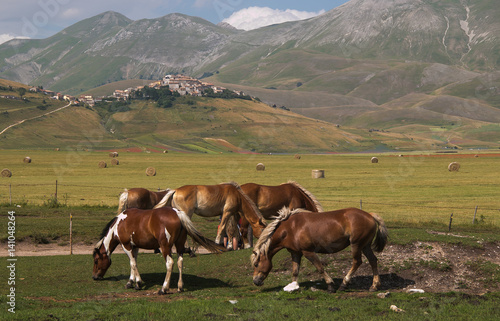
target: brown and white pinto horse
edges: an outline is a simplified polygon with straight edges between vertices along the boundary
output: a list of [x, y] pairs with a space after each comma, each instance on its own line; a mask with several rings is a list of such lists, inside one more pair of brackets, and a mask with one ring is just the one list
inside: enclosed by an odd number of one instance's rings
[[[271, 219], [277, 215], [278, 211], [285, 207], [291, 210], [300, 208], [312, 212], [323, 212], [323, 209], [319, 201], [315, 198], [313, 194], [308, 191], [295, 181], [289, 181], [289, 182], [281, 184], [277, 186], [271, 186], [261, 185], [253, 183], [249, 183], [241, 185], [242, 191], [255, 203], [265, 219]], [[248, 229], [248, 221], [244, 218], [242, 218], [240, 230], [244, 241], [247, 241]]]
[[372, 250], [379, 252], [383, 250], [387, 242], [387, 230], [384, 222], [378, 215], [365, 212], [359, 209], [351, 208], [328, 212], [316, 213], [300, 212], [300, 210], [291, 211], [285, 208], [280, 211], [280, 216], [266, 227], [254, 248], [251, 261], [254, 266], [253, 281], [258, 286], [262, 285], [264, 280], [272, 269], [272, 257], [284, 247], [291, 253], [293, 265], [292, 272], [292, 282], [286, 288], [298, 289], [297, 282], [301, 259], [303, 255], [314, 265], [325, 281], [329, 292], [334, 292], [332, 278], [325, 272], [322, 264], [316, 253], [335, 253], [344, 249], [350, 245], [353, 259], [352, 267], [344, 278], [339, 290], [344, 290], [350, 281], [352, 276], [362, 263], [362, 252], [368, 259], [373, 271], [373, 281], [370, 291], [374, 291], [381, 285], [378, 272], [377, 259]]
[[166, 263], [167, 273], [162, 287], [158, 294], [165, 294], [169, 290], [170, 280], [174, 262], [172, 255], [172, 247], [176, 247], [178, 258], [177, 264], [179, 270], [178, 291], [182, 292], [183, 286], [182, 276], [184, 245], [188, 234], [196, 242], [211, 252], [217, 253], [226, 250], [199, 233], [185, 213], [169, 207], [158, 209], [145, 210], [137, 209], [128, 209], [111, 220], [102, 231], [100, 241], [96, 244], [93, 254], [94, 263], [93, 270], [93, 280], [102, 279], [111, 264], [111, 254], [120, 243], [123, 249], [130, 259], [131, 274], [126, 287], [131, 288], [135, 281], [135, 289], [139, 290], [143, 282], [137, 268], [137, 257], [139, 249], [155, 249], [159, 247]]
[[165, 190], [156, 192], [143, 188], [132, 188], [130, 189], [125, 189], [125, 191], [120, 194], [119, 201], [118, 210], [118, 214], [129, 208], [152, 209], [155, 205], [159, 203], [162, 198], [166, 195], [169, 190]]
[[226, 228], [226, 224], [234, 222], [228, 225], [227, 233], [230, 240], [238, 233], [236, 223], [239, 216], [245, 217], [252, 227], [256, 236], [260, 236], [261, 232], [266, 226], [265, 220], [255, 205], [241, 189], [237, 183], [233, 182], [215, 185], [186, 185], [170, 191], [165, 196], [155, 207], [171, 206], [184, 212], [191, 218], [194, 213], [204, 217], [212, 217], [222, 215], [220, 226], [215, 242], [219, 244], [221, 233]]

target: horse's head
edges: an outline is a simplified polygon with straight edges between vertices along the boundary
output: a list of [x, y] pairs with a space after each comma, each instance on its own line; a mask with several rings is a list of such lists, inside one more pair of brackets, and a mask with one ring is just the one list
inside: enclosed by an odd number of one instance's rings
[[105, 248], [103, 244], [101, 244], [101, 245], [95, 248], [93, 252], [93, 261], [94, 259], [93, 273], [92, 278], [95, 280], [101, 280], [110, 266], [111, 264], [111, 259], [107, 253]]
[[272, 268], [272, 260], [268, 258], [268, 257], [265, 253], [257, 251], [253, 251], [251, 258], [252, 263], [254, 266], [253, 281], [255, 285], [259, 286], [263, 285], [263, 281], [265, 280]]

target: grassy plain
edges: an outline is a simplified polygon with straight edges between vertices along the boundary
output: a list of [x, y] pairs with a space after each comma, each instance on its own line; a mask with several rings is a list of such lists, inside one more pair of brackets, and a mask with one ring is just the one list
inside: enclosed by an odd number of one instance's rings
[[[379, 213], [389, 226], [391, 244], [405, 244], [417, 241], [451, 242], [446, 236], [426, 233], [427, 229], [447, 232], [450, 214], [453, 213], [453, 230], [489, 241], [497, 241], [500, 222], [498, 211], [498, 189], [499, 175], [496, 170], [499, 157], [486, 152], [477, 156], [466, 154], [415, 154], [402, 157], [388, 154], [302, 155], [299, 160], [292, 155], [153, 153], [135, 153], [119, 151], [120, 166], [112, 166], [107, 152], [59, 151], [24, 151], [2, 150], [0, 168], [8, 168], [14, 173], [11, 178], [0, 178], [0, 214], [0, 240], [7, 240], [7, 211], [16, 211], [16, 240], [30, 239], [36, 243], [56, 242], [67, 245], [69, 214], [73, 215], [73, 235], [75, 242], [94, 243], [103, 227], [115, 214], [118, 195], [125, 187], [173, 188], [188, 184], [215, 184], [233, 180], [241, 184], [248, 182], [275, 185], [291, 180], [297, 181], [316, 196], [327, 210], [352, 206]], [[275, 257], [274, 271], [261, 289], [251, 283], [250, 249], [216, 255], [199, 255], [195, 258], [185, 258], [184, 273], [185, 293], [155, 296], [165, 276], [165, 262], [156, 254], [140, 254], [139, 269], [146, 284], [143, 291], [126, 290], [124, 286], [129, 274], [129, 264], [125, 255], [113, 254], [113, 264], [103, 282], [96, 282], [91, 279], [92, 261], [88, 255], [40, 257], [19, 257], [16, 263], [16, 315], [9, 313], [6, 299], [10, 289], [5, 283], [0, 288], [1, 300], [0, 319], [31, 320], [61, 319], [108, 320], [114, 319], [133, 320], [209, 320], [213, 319], [268, 320], [345, 319], [425, 320], [432, 319], [446, 320], [467, 319], [495, 320], [498, 316], [498, 292], [475, 297], [458, 293], [414, 295], [394, 292], [388, 301], [379, 299], [364, 288], [336, 294], [313, 290], [326, 288], [311, 265], [304, 261], [299, 293], [287, 293], [280, 290], [290, 281], [290, 262], [287, 251], [282, 251]], [[202, 233], [214, 238], [218, 218], [204, 219], [194, 215], [193, 220]], [[453, 242], [474, 246], [479, 246], [475, 238], [455, 238]], [[344, 271], [328, 268], [338, 286]], [[310, 172], [314, 169], [325, 169], [325, 178], [313, 179]], [[447, 167], [453, 160], [462, 164], [459, 172], [448, 172]], [[152, 178], [145, 175], [147, 166], [155, 167], [158, 174]], [[388, 308], [393, 304], [405, 309], [406, 313], [396, 314]], [[9, 271], [0, 268], [0, 280], [7, 280]], [[474, 207], [478, 205], [477, 224], [472, 225]], [[256, 171], [256, 163], [265, 163], [266, 171]], [[103, 159], [110, 167], [102, 169], [96, 165]], [[178, 275], [174, 272], [171, 286], [175, 288]], [[21, 162], [26, 155], [32, 158], [31, 164]], [[57, 180], [58, 203], [53, 202]], [[371, 156], [378, 156], [379, 163], [371, 163]], [[12, 192], [12, 206], [10, 202], [9, 188]], [[349, 261], [345, 254], [340, 254], [344, 260]], [[382, 262], [389, 267], [392, 262]]]
[[[379, 299], [373, 294], [354, 289], [348, 292], [329, 294], [324, 291], [326, 287], [315, 273], [309, 282], [304, 275], [313, 269], [304, 263], [302, 289], [295, 293], [288, 293], [281, 290], [290, 280], [289, 262], [286, 251], [280, 252], [275, 258], [277, 272], [269, 277], [263, 287], [258, 288], [251, 282], [250, 249], [218, 255], [200, 255], [195, 258], [184, 258], [184, 275], [185, 293], [174, 293], [161, 297], [156, 294], [165, 276], [165, 265], [157, 254], [140, 254], [138, 263], [145, 286], [142, 291], [126, 290], [124, 286], [128, 278], [129, 266], [127, 256], [114, 254], [112, 265], [105, 280], [98, 282], [91, 279], [92, 260], [86, 255], [43, 257], [22, 257], [17, 260], [16, 314], [8, 313], [5, 301], [5, 285], [0, 288], [1, 298], [0, 319], [23, 320], [190, 320], [302, 320], [306, 318], [316, 320], [376, 319], [391, 320], [495, 320], [498, 316], [498, 294], [493, 293], [480, 296], [472, 296], [455, 293], [441, 295], [429, 293], [422, 294], [392, 293], [389, 299]], [[392, 304], [404, 309], [405, 313], [395, 313], [389, 309]], [[174, 271], [171, 283], [175, 290], [178, 276]], [[333, 280], [339, 285], [341, 279], [337, 277]], [[3, 268], [0, 275], [3, 279], [5, 272]], [[322, 291], [310, 290], [316, 287]], [[335, 275], [343, 273], [335, 270]]]
[[[478, 207], [476, 219], [494, 226], [500, 226], [498, 195], [500, 174], [497, 169], [500, 156], [485, 152], [476, 156], [464, 153], [450, 154], [421, 153], [405, 154], [402, 158], [392, 154], [357, 154], [301, 155], [300, 160], [291, 155], [235, 154], [155, 153], [136, 153], [119, 151], [119, 165], [112, 165], [108, 152], [62, 151], [25, 151], [3, 150], [0, 162], [0, 168], [9, 168], [14, 175], [9, 178], [0, 177], [0, 204], [9, 204], [11, 195], [13, 204], [38, 206], [53, 201], [57, 186], [57, 200], [63, 206], [116, 206], [118, 197], [124, 188], [142, 187], [154, 190], [179, 187], [190, 184], [215, 184], [231, 181], [241, 184], [252, 182], [267, 185], [276, 185], [291, 180], [297, 181], [316, 196], [326, 210], [353, 206], [379, 213], [386, 221], [409, 223], [436, 222], [447, 225], [453, 212], [453, 224], [471, 224], [476, 206]], [[324, 169], [326, 178], [313, 179], [311, 173], [313, 169]], [[450, 172], [447, 168], [452, 161], [460, 162], [461, 167], [458, 172]], [[153, 177], [146, 176], [145, 171], [148, 166], [156, 167], [157, 175]], [[263, 163], [266, 167], [265, 171], [256, 171], [256, 163]], [[99, 161], [107, 161], [108, 168], [98, 168]], [[31, 157], [32, 163], [22, 163], [25, 156]], [[379, 163], [371, 163], [371, 156], [378, 156]]]

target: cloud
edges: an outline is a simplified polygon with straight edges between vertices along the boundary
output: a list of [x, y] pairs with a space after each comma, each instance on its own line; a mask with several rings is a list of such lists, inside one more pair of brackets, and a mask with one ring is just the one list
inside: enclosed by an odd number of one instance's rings
[[1, 44], [10, 40], [15, 39], [13, 38], [20, 39], [29, 39], [28, 37], [24, 37], [14, 36], [10, 34], [0, 34], [0, 44]]
[[222, 20], [227, 23], [228, 23], [236, 28], [246, 30], [251, 30], [270, 25], [291, 21], [302, 20], [316, 16], [325, 12], [325, 9], [318, 12], [310, 12], [288, 9], [286, 10], [272, 9], [268, 7], [248, 7], [250, 8], [243, 9], [234, 13], [229, 18]]

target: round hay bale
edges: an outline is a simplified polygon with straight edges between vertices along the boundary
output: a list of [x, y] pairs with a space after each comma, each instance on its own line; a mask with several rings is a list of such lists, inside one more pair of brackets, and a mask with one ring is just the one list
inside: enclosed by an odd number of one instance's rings
[[12, 172], [8, 169], [6, 168], [2, 170], [1, 173], [1, 177], [10, 177], [12, 176]]
[[107, 163], [103, 161], [100, 161], [98, 164], [99, 168], [105, 168], [107, 167]]
[[114, 157], [118, 157], [118, 153], [116, 152], [110, 152], [109, 155], [109, 157], [116, 158]]
[[297, 154], [293, 157], [296, 159], [301, 159], [301, 156]]
[[312, 170], [312, 178], [318, 179], [319, 178], [325, 178], [325, 171], [323, 170]]
[[256, 170], [259, 171], [264, 171], [265, 169], [265, 165], [262, 163], [258, 163], [256, 167]]
[[115, 158], [114, 157], [111, 161], [111, 164], [114, 165], [119, 165], [119, 160]]
[[166, 153], [164, 154], [168, 153], [168, 150], [164, 150], [163, 153]]
[[448, 170], [451, 171], [459, 171], [460, 167], [460, 164], [456, 162], [453, 162], [448, 165]]
[[55, 151], [60, 151], [60, 148], [55, 148]]
[[376, 157], [372, 157], [371, 160], [372, 163], [378, 163], [378, 158]]
[[32, 161], [30, 157], [25, 157], [23, 161], [25, 163], [31, 163], [31, 161]]
[[156, 176], [156, 171], [154, 167], [148, 167], [146, 170], [146, 175], [149, 176]]

